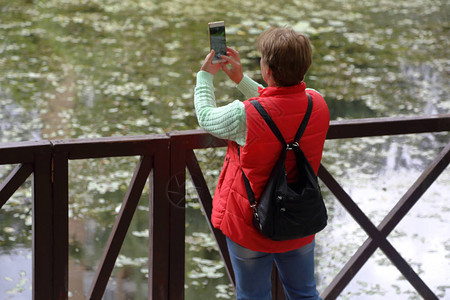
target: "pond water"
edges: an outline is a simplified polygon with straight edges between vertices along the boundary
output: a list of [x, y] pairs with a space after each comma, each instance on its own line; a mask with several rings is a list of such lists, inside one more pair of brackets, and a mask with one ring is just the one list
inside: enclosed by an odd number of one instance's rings
[[[449, 6], [446, 1], [328, 0], [304, 1], [297, 0], [221, 1], [191, 0], [0, 0], [0, 143], [37, 139], [59, 139], [150, 134], [198, 127], [193, 106], [193, 89], [196, 74], [208, 49], [207, 22], [225, 19], [228, 43], [240, 52], [245, 73], [261, 83], [255, 40], [260, 33], [271, 26], [290, 26], [309, 35], [314, 47], [314, 62], [305, 80], [308, 86], [321, 92], [329, 105], [332, 120], [394, 116], [408, 116], [449, 113]], [[377, 226], [449, 140], [449, 133], [326, 141], [323, 163]], [[102, 252], [138, 157], [70, 161], [70, 278], [69, 287], [71, 299], [85, 299]], [[388, 239], [441, 299], [450, 299], [450, 175], [447, 169], [390, 235]], [[0, 214], [0, 299], [31, 299], [31, 184], [30, 179], [7, 203]], [[186, 299], [232, 299], [233, 292], [212, 238], [209, 233], [192, 184], [188, 180], [186, 214]], [[146, 299], [147, 288], [148, 190], [145, 190], [103, 299]], [[317, 236], [317, 276], [319, 291], [324, 289], [367, 237], [327, 189], [323, 188], [330, 215], [329, 226]], [[377, 250], [344, 291], [339, 299], [421, 299], [381, 250]], [[209, 149], [196, 152], [212, 192], [219, 173], [225, 149]], [[236, 99], [245, 100], [223, 74], [218, 74], [215, 81], [218, 104], [224, 104]], [[4, 179], [13, 166], [0, 166], [0, 179]]]

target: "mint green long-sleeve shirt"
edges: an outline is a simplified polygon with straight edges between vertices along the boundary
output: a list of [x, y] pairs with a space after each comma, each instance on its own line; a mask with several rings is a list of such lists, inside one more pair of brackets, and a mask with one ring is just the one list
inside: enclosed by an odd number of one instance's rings
[[[203, 129], [217, 137], [234, 141], [244, 147], [247, 134], [245, 107], [242, 101], [236, 100], [224, 106], [218, 107], [216, 105], [213, 80], [214, 76], [208, 72], [200, 71], [197, 75], [197, 81], [194, 93], [194, 104], [199, 124]], [[259, 95], [258, 91], [258, 87], [264, 87], [245, 75], [237, 86], [238, 90], [248, 99]]]

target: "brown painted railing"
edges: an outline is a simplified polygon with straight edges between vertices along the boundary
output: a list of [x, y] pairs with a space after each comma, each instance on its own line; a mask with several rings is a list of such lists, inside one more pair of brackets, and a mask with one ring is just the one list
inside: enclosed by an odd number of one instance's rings
[[[224, 237], [220, 231], [213, 229], [210, 222], [211, 206], [211, 196], [202, 172], [193, 150], [225, 146], [226, 142], [199, 130], [174, 132], [162, 135], [9, 143], [0, 145], [0, 164], [18, 164], [0, 186], [0, 209], [29, 176], [33, 173], [33, 234], [33, 299], [66, 299], [68, 294], [68, 160], [123, 156], [141, 156], [106, 246], [89, 293], [89, 299], [101, 299], [147, 179], [150, 175], [151, 192], [149, 202], [149, 299], [165, 299], [178, 300], [184, 298], [185, 222], [185, 189], [186, 167], [197, 191], [202, 206], [231, 280], [234, 281]], [[324, 299], [335, 299], [376, 250], [380, 248], [424, 299], [437, 299], [436, 295], [420, 278], [386, 238], [389, 234], [448, 165], [450, 161], [450, 143], [445, 147], [378, 226], [372, 223], [324, 166], [320, 166], [319, 177], [364, 230], [369, 237], [322, 294]], [[425, 117], [366, 119], [343, 121], [333, 121], [326, 139], [354, 138], [387, 135], [450, 131], [450, 114]], [[275, 270], [273, 277], [273, 299], [283, 299], [283, 292]]]

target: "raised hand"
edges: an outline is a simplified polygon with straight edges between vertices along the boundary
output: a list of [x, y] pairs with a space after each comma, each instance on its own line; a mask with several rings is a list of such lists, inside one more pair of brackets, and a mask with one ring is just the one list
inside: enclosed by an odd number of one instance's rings
[[[235, 49], [228, 47], [227, 48], [227, 52], [228, 56], [222, 56], [220, 57], [226, 61], [226, 62], [222, 64], [222, 70], [227, 74], [229, 78], [237, 84], [242, 80], [243, 76], [242, 68], [240, 60], [239, 54]], [[232, 67], [229, 68], [228, 65]]]
[[211, 51], [206, 57], [201, 68], [202, 71], [205, 71], [210, 73], [213, 75], [215, 75], [221, 68], [221, 64], [212, 64], [212, 60], [215, 54], [215, 52], [216, 51], [212, 50]]

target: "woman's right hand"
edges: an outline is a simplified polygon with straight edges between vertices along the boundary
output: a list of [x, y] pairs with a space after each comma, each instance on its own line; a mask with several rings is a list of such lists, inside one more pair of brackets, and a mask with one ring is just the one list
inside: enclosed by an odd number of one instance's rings
[[[227, 53], [230, 55], [226, 56], [222, 55], [221, 58], [225, 60], [227, 62], [222, 64], [222, 70], [227, 74], [229, 78], [237, 84], [242, 80], [243, 76], [242, 68], [240, 60], [239, 54], [235, 49], [228, 47], [227, 48]], [[228, 66], [229, 65], [232, 67], [228, 68]]]
[[212, 64], [212, 60], [215, 54], [215, 50], [211, 50], [206, 57], [200, 70], [203, 71], [205, 71], [213, 75], [214, 75], [220, 70], [221, 66], [220, 64]]

